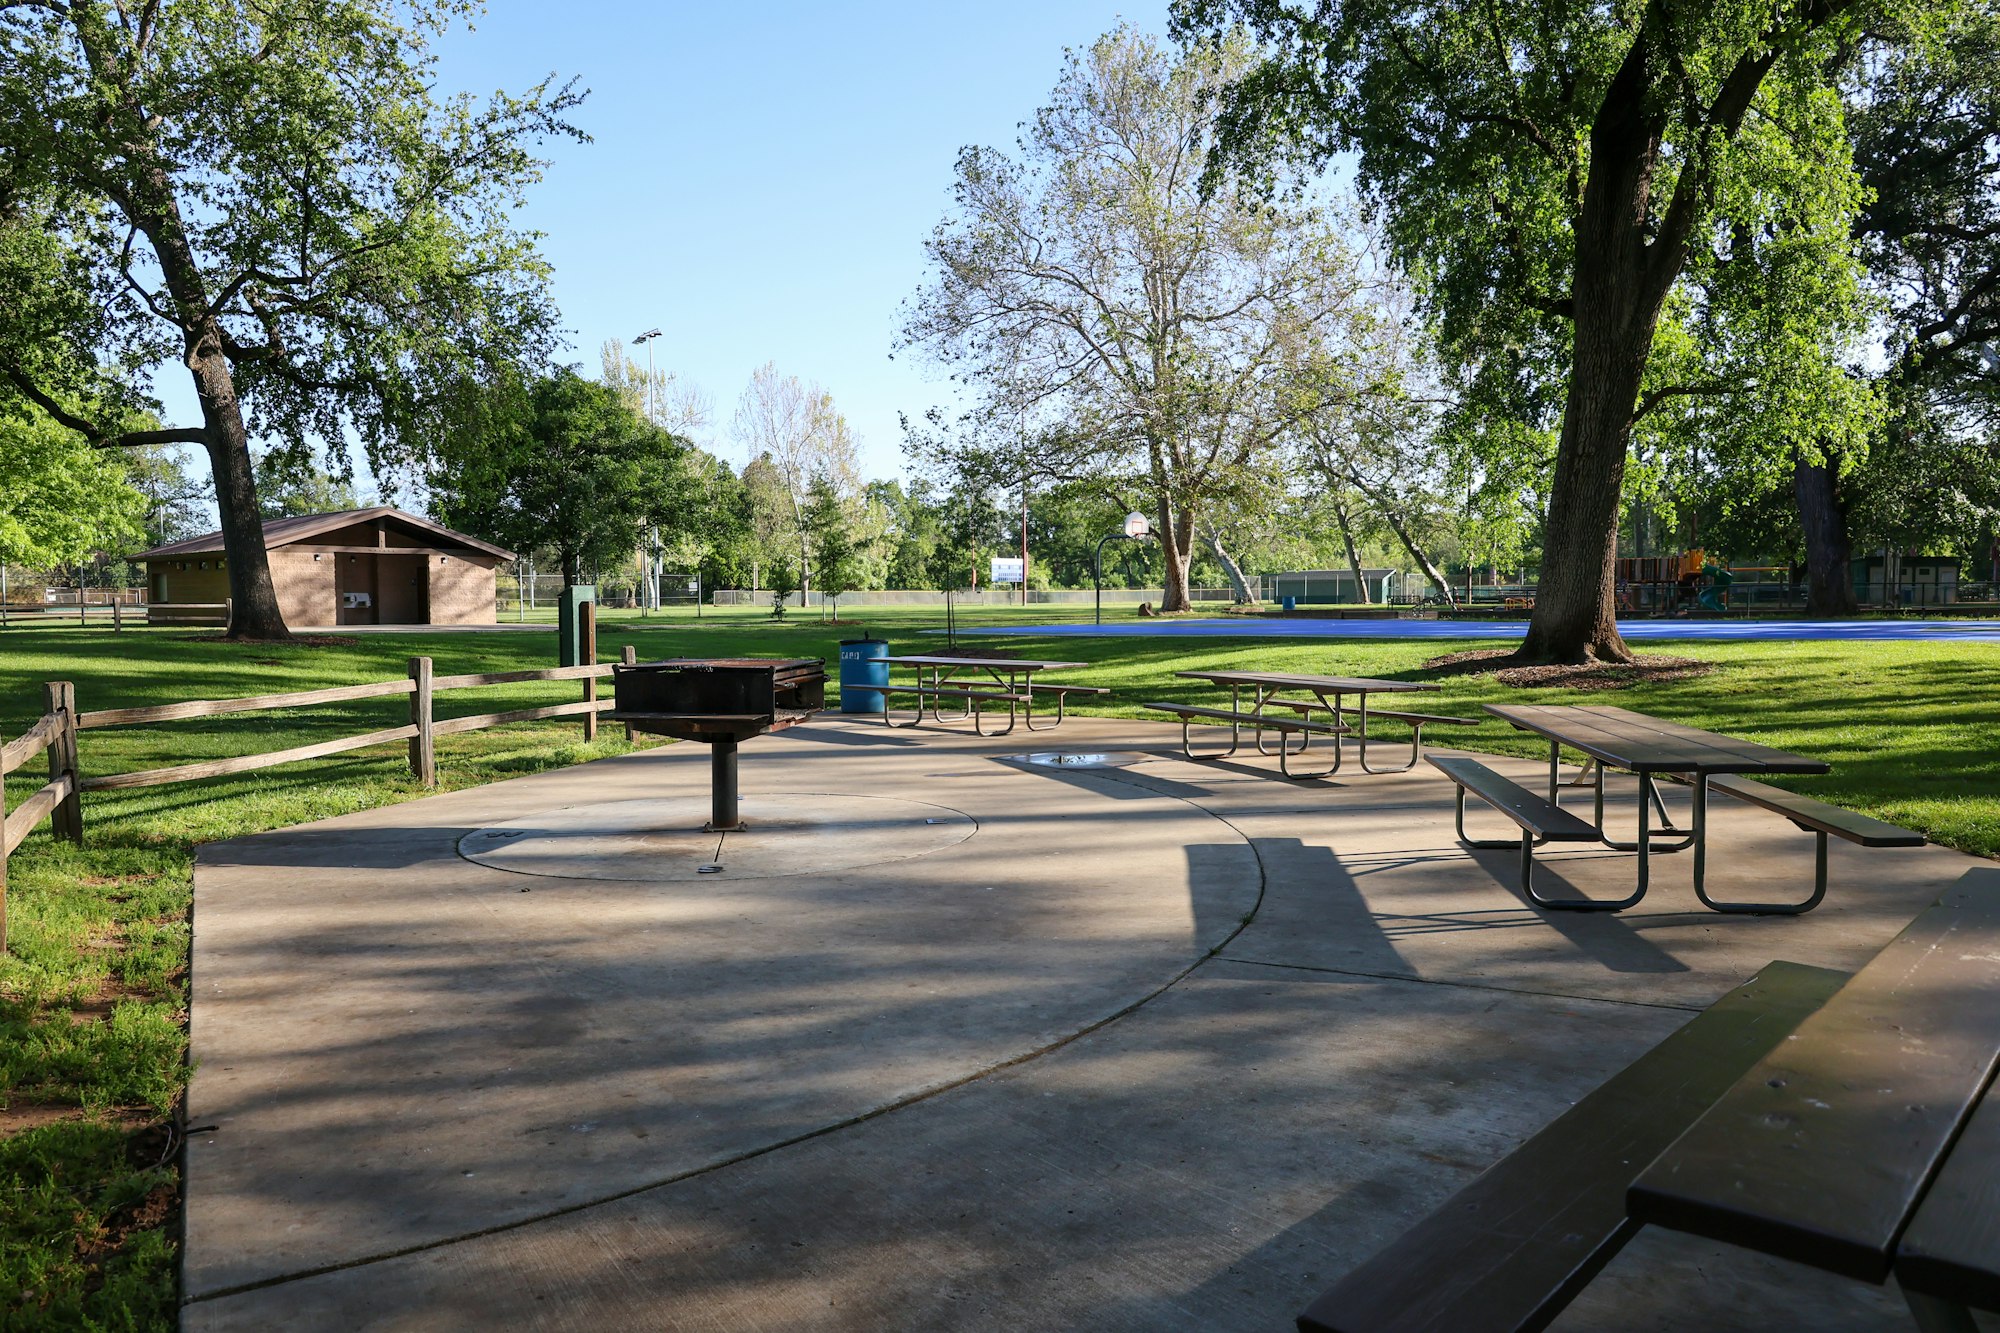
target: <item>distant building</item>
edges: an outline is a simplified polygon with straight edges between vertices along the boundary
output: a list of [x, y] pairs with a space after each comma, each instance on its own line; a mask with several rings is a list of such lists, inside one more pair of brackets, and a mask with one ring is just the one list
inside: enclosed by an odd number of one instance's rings
[[1293, 597], [1298, 605], [1333, 605], [1385, 600], [1383, 577], [1396, 571], [1364, 567], [1362, 574], [1367, 581], [1368, 593], [1363, 596], [1350, 569], [1294, 571], [1264, 576], [1264, 596], [1270, 600], [1281, 602], [1284, 597]]
[[[272, 578], [284, 619], [292, 626], [492, 624], [496, 618], [496, 565], [514, 553], [393, 507], [379, 507], [264, 521], [263, 531]], [[220, 531], [154, 548], [131, 558], [146, 567], [149, 602], [156, 604], [216, 604], [230, 594], [222, 537]], [[172, 623], [176, 615], [170, 611], [150, 613], [153, 623]], [[204, 613], [190, 613], [185, 619], [200, 620]]]
[[1951, 557], [1897, 553], [1887, 547], [1870, 554], [1852, 558], [1851, 575], [1857, 600], [1864, 605], [1927, 606], [1956, 602], [1960, 560]]

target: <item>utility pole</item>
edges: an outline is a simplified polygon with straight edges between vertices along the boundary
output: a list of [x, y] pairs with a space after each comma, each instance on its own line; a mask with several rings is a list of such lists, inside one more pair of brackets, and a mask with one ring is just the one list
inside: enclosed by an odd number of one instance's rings
[[[649, 526], [646, 536], [646, 549], [641, 556], [644, 573], [646, 611], [657, 612], [660, 608], [660, 577], [657, 528]], [[634, 345], [645, 345], [648, 354], [645, 408], [648, 425], [657, 425], [653, 343], [661, 334], [661, 329], [656, 327], [635, 336]]]
[[1028, 576], [1028, 498], [1029, 478], [1024, 469], [1021, 487], [1021, 520], [1020, 524], [1021, 546], [1021, 576], [1019, 586], [1019, 598], [1021, 607], [1025, 608]]

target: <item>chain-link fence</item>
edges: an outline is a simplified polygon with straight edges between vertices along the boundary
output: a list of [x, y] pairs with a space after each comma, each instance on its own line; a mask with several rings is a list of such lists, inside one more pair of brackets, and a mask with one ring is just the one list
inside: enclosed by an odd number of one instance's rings
[[[937, 590], [905, 589], [848, 590], [836, 598], [840, 607], [945, 605], [946, 593]], [[953, 592], [950, 599], [957, 605], [1022, 605], [1022, 592], [1012, 585]], [[1024, 601], [1028, 605], [1092, 605], [1097, 593], [1091, 589], [1027, 589]], [[772, 605], [774, 596], [770, 590], [717, 589], [711, 600], [717, 606]], [[1102, 599], [1106, 604], [1137, 604], [1148, 601], [1157, 607], [1164, 599], [1164, 589], [1103, 588]], [[1228, 588], [1191, 588], [1190, 598], [1197, 602], [1234, 602], [1234, 593]], [[836, 601], [815, 590], [806, 594], [794, 592], [785, 599], [789, 607], [819, 607]]]
[[[645, 580], [629, 574], [600, 578], [594, 584], [598, 606], [612, 609], [648, 609], [654, 607], [693, 606], [703, 599], [699, 576], [695, 571], [667, 571], [660, 576], [656, 601]], [[536, 612], [553, 613], [565, 582], [560, 572], [513, 572], [502, 567], [496, 574], [496, 611], [501, 618], [529, 618]]]

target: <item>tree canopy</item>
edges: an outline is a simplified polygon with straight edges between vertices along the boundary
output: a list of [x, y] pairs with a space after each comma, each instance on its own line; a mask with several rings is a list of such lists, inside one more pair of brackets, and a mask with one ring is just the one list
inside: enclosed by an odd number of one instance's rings
[[77, 563], [99, 550], [145, 539], [146, 501], [117, 459], [98, 454], [71, 432], [41, 412], [0, 414], [0, 527], [0, 562], [44, 567]]
[[692, 447], [632, 413], [617, 390], [564, 369], [528, 383], [508, 377], [486, 386], [475, 407], [442, 442], [429, 481], [433, 513], [447, 525], [521, 552], [547, 546], [557, 552], [567, 584], [580, 583], [588, 570], [628, 558], [638, 549], [646, 527], [687, 508], [687, 467]]
[[1844, 254], [1834, 243], [1859, 200], [1838, 80], [1842, 53], [1873, 31], [1911, 36], [1941, 8], [1904, 0], [1815, 0], [1776, 6], [1658, 0], [1615, 6], [1563, 0], [1512, 9], [1464, 0], [1176, 0], [1177, 30], [1216, 37], [1240, 23], [1264, 44], [1265, 56], [1224, 91], [1218, 130], [1228, 163], [1254, 174], [1274, 162], [1355, 154], [1360, 183], [1381, 212], [1395, 258], [1416, 280], [1443, 350], [1497, 401], [1518, 401], [1537, 384], [1556, 387], [1561, 405], [1538, 599], [1524, 652], [1537, 658], [1628, 657], [1614, 621], [1612, 567], [1629, 445], [1641, 420], [1665, 404], [1713, 390], [1717, 350], [1747, 356], [1778, 434], [1809, 438], [1838, 415], [1819, 393], [1837, 377], [1838, 351], [1808, 336], [1844, 292], [1784, 303], [1770, 297], [1814, 276], [1808, 263], [1787, 263], [1745, 297], [1714, 307], [1710, 331], [1740, 335], [1678, 356], [1658, 339], [1702, 315], [1682, 281], [1691, 268], [1729, 260], [1739, 241], [1773, 260]]
[[[284, 635], [263, 549], [248, 438], [255, 430], [298, 454], [358, 435], [381, 468], [411, 461], [434, 434], [439, 411], [458, 387], [508, 364], [540, 364], [554, 329], [541, 259], [510, 215], [542, 168], [531, 146], [545, 136], [575, 134], [564, 120], [579, 94], [546, 83], [518, 96], [438, 98], [430, 39], [468, 11], [456, 1], [170, 0], [135, 7], [83, 0], [0, 5], [0, 288], [21, 301], [0, 340], [0, 381], [95, 446], [185, 441], [205, 448], [215, 477], [239, 638]], [[131, 410], [151, 407], [150, 374], [176, 363], [193, 378], [201, 421], [133, 430]]]

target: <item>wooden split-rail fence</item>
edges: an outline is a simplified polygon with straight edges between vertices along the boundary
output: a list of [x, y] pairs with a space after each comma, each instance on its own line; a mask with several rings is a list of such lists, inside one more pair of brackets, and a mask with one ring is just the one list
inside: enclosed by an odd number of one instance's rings
[[[79, 712], [73, 683], [53, 681], [45, 686], [45, 714], [23, 735], [0, 746], [0, 795], [7, 777], [47, 753], [49, 781], [7, 814], [0, 830], [0, 952], [6, 948], [7, 861], [24, 839], [46, 818], [55, 837], [81, 843], [83, 830], [81, 793], [200, 780], [303, 761], [379, 745], [406, 742], [411, 773], [425, 786], [436, 786], [435, 737], [519, 722], [581, 716], [584, 740], [596, 738], [599, 712], [611, 708], [613, 700], [599, 698], [598, 682], [616, 669], [611, 663], [437, 677], [430, 657], [415, 657], [405, 678], [280, 694]], [[78, 733], [107, 727], [149, 725], [244, 712], [284, 709], [393, 696], [409, 696], [407, 724], [278, 750], [158, 768], [85, 777], [79, 765]], [[441, 719], [434, 717], [435, 696], [446, 691], [546, 681], [581, 681], [583, 697], [577, 701]], [[635, 662], [635, 648], [625, 645], [621, 660]]]

